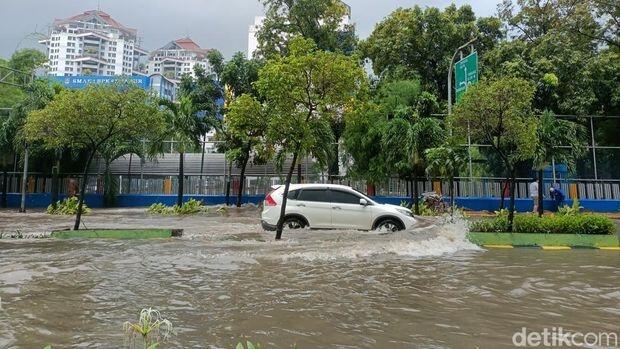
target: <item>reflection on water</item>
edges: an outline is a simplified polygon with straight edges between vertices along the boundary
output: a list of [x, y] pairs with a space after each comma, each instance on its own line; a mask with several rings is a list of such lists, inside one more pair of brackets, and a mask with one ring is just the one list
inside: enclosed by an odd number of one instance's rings
[[464, 241], [463, 226], [429, 226], [413, 231], [386, 235], [348, 231], [314, 231], [286, 232], [284, 241], [274, 242], [272, 234], [263, 233], [256, 221], [229, 223], [211, 220], [203, 224], [207, 233], [191, 233], [180, 239], [149, 241], [58, 241], [50, 240], [0, 242], [0, 295], [2, 302], [0, 313], [0, 348], [41, 348], [49, 342], [59, 348], [118, 348], [123, 346], [122, 322], [136, 318], [140, 308], [153, 306], [176, 325], [176, 333], [166, 348], [231, 348], [240, 339], [246, 337], [272, 348], [288, 348], [295, 342], [302, 348], [510, 348], [512, 334], [525, 326], [533, 330], [554, 326], [580, 331], [618, 331], [617, 319], [620, 314], [620, 258], [614, 253], [591, 250], [548, 252], [531, 249], [484, 251]]

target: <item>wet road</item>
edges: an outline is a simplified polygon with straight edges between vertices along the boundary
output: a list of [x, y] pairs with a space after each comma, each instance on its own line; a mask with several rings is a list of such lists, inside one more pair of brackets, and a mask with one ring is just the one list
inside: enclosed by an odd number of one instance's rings
[[[553, 326], [582, 332], [619, 331], [620, 301], [620, 254], [595, 250], [545, 252], [535, 249], [496, 250], [485, 251], [464, 241], [464, 225], [429, 226], [416, 231], [385, 235], [347, 231], [317, 231], [285, 232], [284, 241], [278, 242], [260, 229], [255, 208], [222, 216], [218, 214], [190, 218], [152, 217], [139, 210], [108, 212], [107, 218], [96, 213], [85, 220], [89, 227], [107, 226], [112, 222], [126, 225], [151, 223], [154, 227], [185, 227], [185, 237], [177, 239], [144, 241], [46, 240], [0, 240], [0, 348], [42, 348], [46, 343], [58, 348], [123, 348], [122, 322], [136, 319], [140, 308], [155, 307], [174, 324], [176, 333], [163, 348], [232, 348], [242, 337], [258, 341], [268, 348], [288, 348], [295, 343], [301, 348], [512, 348], [512, 334], [525, 326], [534, 332]], [[21, 225], [26, 232], [48, 230], [52, 217], [32, 215], [26, 220], [3, 220], [0, 229], [11, 230]]]

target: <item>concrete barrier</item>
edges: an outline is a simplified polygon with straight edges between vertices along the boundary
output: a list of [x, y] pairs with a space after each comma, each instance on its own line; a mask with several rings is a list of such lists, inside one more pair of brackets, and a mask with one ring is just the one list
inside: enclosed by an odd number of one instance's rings
[[[115, 207], [147, 207], [154, 203], [163, 203], [167, 205], [175, 205], [177, 196], [175, 194], [167, 195], [150, 195], [130, 194], [132, 195], [117, 195]], [[480, 197], [468, 198], [460, 197], [456, 199], [456, 206], [475, 211], [497, 211], [500, 204], [500, 198]], [[620, 211], [620, 200], [609, 200], [605, 199], [597, 200], [588, 199], [579, 201], [585, 211], [614, 213]], [[27, 195], [26, 208], [46, 208], [51, 202], [51, 197], [49, 193], [32, 193]], [[226, 200], [225, 195], [185, 195], [184, 200], [192, 199], [201, 200], [208, 205], [225, 204]], [[404, 202], [409, 203], [410, 197], [377, 196], [373, 199], [380, 203], [399, 205]], [[90, 208], [103, 208], [103, 196], [99, 194], [87, 194], [85, 201]], [[517, 212], [530, 212], [533, 208], [533, 203], [531, 199], [516, 199], [515, 203]], [[7, 195], [8, 207], [16, 208], [20, 206], [21, 195], [17, 193], [11, 193]], [[260, 204], [264, 199], [264, 195], [243, 196], [243, 203]], [[553, 200], [544, 200], [544, 206], [546, 210], [551, 210], [554, 206]], [[230, 195], [230, 204], [236, 203], [236, 195]], [[572, 205], [572, 200], [566, 200], [565, 204]], [[61, 200], [66, 197], [62, 194], [59, 199]], [[508, 198], [504, 205], [510, 204]]]

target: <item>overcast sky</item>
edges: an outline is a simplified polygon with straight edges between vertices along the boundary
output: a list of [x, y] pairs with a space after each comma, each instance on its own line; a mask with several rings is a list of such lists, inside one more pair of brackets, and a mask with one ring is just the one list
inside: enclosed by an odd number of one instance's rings
[[[34, 47], [36, 41], [30, 34], [36, 31], [47, 33], [49, 26], [55, 18], [66, 18], [97, 7], [99, 3], [101, 9], [126, 26], [137, 29], [142, 41], [142, 46], [149, 50], [161, 47], [168, 42], [188, 35], [204, 48], [215, 48], [221, 51], [226, 57], [230, 57], [235, 51], [247, 51], [248, 26], [253, 22], [254, 16], [264, 14], [259, 0], [74, 0], [2, 0], [2, 10], [0, 14], [0, 57], [9, 57], [16, 48]], [[369, 35], [377, 22], [398, 7], [410, 7], [414, 5], [444, 7], [453, 2], [459, 5], [470, 3], [478, 16], [487, 16], [495, 14], [498, 0], [356, 0], [345, 0], [352, 8], [353, 19], [357, 26], [358, 35], [363, 38]]]

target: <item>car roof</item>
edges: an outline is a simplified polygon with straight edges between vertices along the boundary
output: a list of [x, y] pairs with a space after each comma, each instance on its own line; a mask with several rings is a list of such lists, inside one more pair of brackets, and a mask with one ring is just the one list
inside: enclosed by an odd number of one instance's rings
[[[291, 184], [289, 190], [306, 189], [306, 188], [311, 189], [323, 189], [327, 188], [332, 189], [342, 189], [350, 191], [355, 191], [351, 187], [343, 185], [335, 184], [312, 183], [311, 183], [307, 183], [303, 184]], [[282, 188], [283, 190], [283, 185]]]

